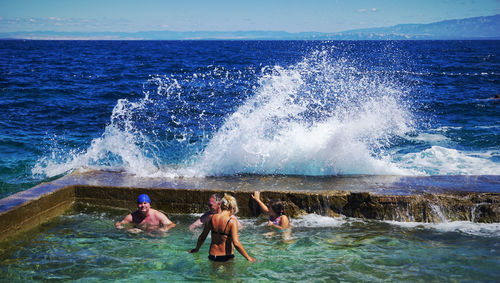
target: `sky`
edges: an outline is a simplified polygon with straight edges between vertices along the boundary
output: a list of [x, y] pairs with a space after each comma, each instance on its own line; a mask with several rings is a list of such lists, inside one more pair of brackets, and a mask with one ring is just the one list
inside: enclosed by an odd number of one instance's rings
[[249, 0], [245, 1], [231, 0], [18, 0], [0, 0], [0, 32], [36, 31], [94, 32], [99, 31], [122, 32], [155, 31], [168, 30], [177, 31], [257, 31], [318, 32], [338, 32], [361, 28], [384, 27], [406, 23], [424, 24], [438, 21], [500, 14], [500, 0], [301, 0]]

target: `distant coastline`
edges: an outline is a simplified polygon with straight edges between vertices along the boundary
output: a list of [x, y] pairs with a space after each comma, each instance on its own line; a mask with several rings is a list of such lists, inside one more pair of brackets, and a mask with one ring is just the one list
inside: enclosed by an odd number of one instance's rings
[[0, 32], [0, 39], [57, 40], [500, 40], [500, 14], [490, 16], [469, 18], [463, 19], [449, 20], [426, 24], [402, 24], [389, 27], [383, 27], [353, 30], [333, 33], [309, 32], [290, 33], [283, 31], [190, 31], [186, 32], [170, 31], [117, 32], [67, 32], [45, 31], [32, 31]]

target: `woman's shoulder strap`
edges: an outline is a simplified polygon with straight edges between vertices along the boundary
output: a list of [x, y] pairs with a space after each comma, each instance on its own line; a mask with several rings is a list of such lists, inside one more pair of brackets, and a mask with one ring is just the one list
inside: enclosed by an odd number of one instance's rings
[[231, 215], [228, 220], [224, 229], [224, 233], [226, 233], [227, 226], [228, 226], [230, 222], [233, 218], [233, 216]]

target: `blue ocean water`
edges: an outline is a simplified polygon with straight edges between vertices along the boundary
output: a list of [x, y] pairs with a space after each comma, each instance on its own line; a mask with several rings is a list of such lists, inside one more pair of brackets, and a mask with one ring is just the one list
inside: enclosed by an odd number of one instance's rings
[[78, 170], [118, 170], [138, 175], [165, 178], [264, 174], [328, 176], [337, 175], [500, 175], [500, 99], [490, 99], [500, 92], [500, 41], [40, 41], [0, 40], [0, 198]]

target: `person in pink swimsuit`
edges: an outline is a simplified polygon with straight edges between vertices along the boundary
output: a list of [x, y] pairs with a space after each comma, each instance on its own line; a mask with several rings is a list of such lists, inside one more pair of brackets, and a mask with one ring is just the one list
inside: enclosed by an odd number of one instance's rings
[[269, 217], [268, 225], [279, 229], [285, 229], [290, 227], [290, 222], [288, 217], [284, 213], [284, 208], [283, 204], [280, 200], [276, 199], [272, 199], [269, 203], [269, 207], [261, 201], [260, 196], [260, 191], [255, 191], [252, 197], [260, 206], [263, 211], [268, 214], [270, 218]]

